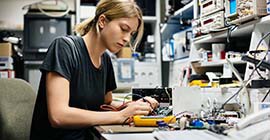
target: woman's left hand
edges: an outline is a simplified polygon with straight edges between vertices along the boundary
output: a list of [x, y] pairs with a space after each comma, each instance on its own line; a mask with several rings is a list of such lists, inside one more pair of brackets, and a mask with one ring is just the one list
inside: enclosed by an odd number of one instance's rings
[[152, 108], [152, 109], [156, 109], [159, 105], [158, 101], [155, 99], [151, 97], [147, 96], [144, 97], [136, 101], [137, 102], [148, 102]]

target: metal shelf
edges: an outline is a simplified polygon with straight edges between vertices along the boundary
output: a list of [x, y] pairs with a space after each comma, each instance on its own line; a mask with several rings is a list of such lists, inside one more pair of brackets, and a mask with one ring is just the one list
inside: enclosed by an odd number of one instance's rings
[[[239, 37], [244, 36], [250, 34], [251, 34], [254, 29], [256, 24], [270, 24], [270, 15], [266, 16], [256, 20], [253, 20], [244, 24], [239, 25], [233, 32], [232, 30], [231, 37]], [[198, 37], [193, 39], [194, 46], [195, 45], [207, 43], [224, 42], [226, 40], [227, 34], [227, 29], [225, 29], [225, 30], [213, 33], [209, 33], [209, 34]]]
[[[227, 63], [226, 60], [218, 60], [220, 61], [205, 62], [201, 62], [201, 67], [213, 67], [222, 66]], [[230, 61], [234, 64], [246, 64], [246, 62], [238, 59], [230, 59]]]

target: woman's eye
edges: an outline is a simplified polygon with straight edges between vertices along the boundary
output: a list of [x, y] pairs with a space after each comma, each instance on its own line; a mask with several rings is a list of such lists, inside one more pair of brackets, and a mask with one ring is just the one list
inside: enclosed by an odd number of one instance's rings
[[123, 30], [121, 31], [128, 32], [129, 30], [125, 28], [120, 28]]

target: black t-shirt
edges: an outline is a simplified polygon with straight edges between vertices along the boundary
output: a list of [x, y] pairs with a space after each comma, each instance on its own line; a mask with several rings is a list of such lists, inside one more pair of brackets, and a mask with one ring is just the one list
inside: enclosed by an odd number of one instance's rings
[[[71, 129], [53, 128], [50, 123], [48, 119], [48, 114], [46, 98], [46, 74], [51, 71], [55, 72], [67, 79], [70, 83], [69, 89], [70, 93], [69, 106], [84, 109], [95, 111], [100, 110], [100, 105], [104, 104], [104, 95], [109, 91], [111, 91], [116, 88], [116, 86], [113, 68], [109, 55], [105, 52], [102, 56], [102, 60], [101, 65], [98, 69], [94, 66], [91, 60], [85, 44], [83, 38], [75, 36], [64, 36], [55, 39], [52, 43], [49, 48], [46, 56], [43, 63], [40, 68], [42, 73], [32, 121], [31, 133], [30, 140], [80, 140], [91, 139], [88, 128], [76, 129]], [[60, 91], [61, 89], [55, 89]]]

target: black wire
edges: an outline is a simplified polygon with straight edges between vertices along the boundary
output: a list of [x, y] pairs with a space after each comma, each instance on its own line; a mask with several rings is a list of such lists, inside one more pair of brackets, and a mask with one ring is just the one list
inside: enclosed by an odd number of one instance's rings
[[230, 41], [232, 31], [238, 27], [237, 25], [229, 25], [227, 33], [227, 43], [229, 48], [231, 46]]
[[[232, 99], [237, 95], [239, 94], [239, 92], [247, 85], [243, 85], [238, 91], [225, 101], [220, 108], [216, 113], [217, 116], [220, 112], [228, 102]], [[266, 57], [268, 54], [269, 50], [269, 46], [268, 45], [267, 50], [265, 56], [261, 60], [256, 66], [251, 73], [247, 81], [247, 84], [250, 79], [251, 81], [251, 78], [256, 70], [259, 68], [263, 61]], [[260, 44], [261, 44], [264, 39], [270, 35], [270, 32], [269, 32], [263, 36], [258, 43], [256, 49], [257, 50]], [[267, 94], [269, 94], [268, 92]], [[270, 93], [270, 90], [269, 91]]]
[[123, 121], [122, 126], [125, 125], [130, 118], [131, 117], [128, 117]]
[[264, 102], [268, 95], [269, 95], [270, 91], [270, 89], [269, 89], [264, 97], [261, 102]]
[[266, 80], [266, 78], [264, 78], [258, 70], [259, 69], [256, 69], [256, 73], [260, 76], [261, 79]]
[[133, 96], [134, 95], [138, 97], [143, 98], [143, 96], [139, 94], [131, 93], [132, 94], [128, 94], [124, 97], [123, 104], [125, 103], [125, 99], [129, 96]]
[[238, 95], [240, 91], [245, 87], [243, 86], [242, 85], [240, 89], [239, 87], [239, 90], [229, 98], [224, 102], [220, 108], [216, 113], [216, 117], [217, 116], [227, 103], [231, 100], [237, 95]]

